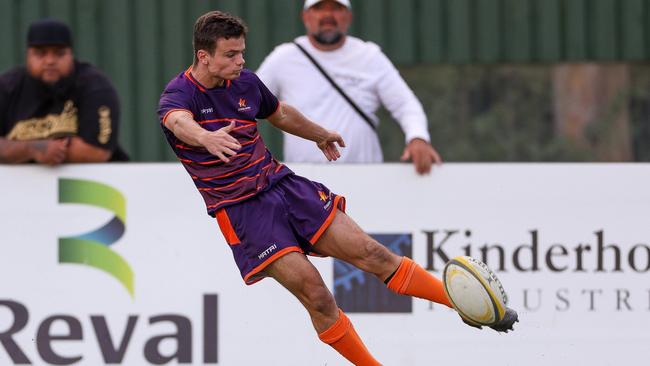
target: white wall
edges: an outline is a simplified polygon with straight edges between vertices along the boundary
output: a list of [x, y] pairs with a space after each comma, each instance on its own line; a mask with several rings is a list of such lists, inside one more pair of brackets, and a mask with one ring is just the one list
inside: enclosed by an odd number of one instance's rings
[[[650, 349], [650, 164], [446, 164], [427, 177], [417, 177], [408, 165], [380, 165], [316, 166], [296, 165], [291, 168], [347, 197], [349, 214], [369, 233], [411, 233], [413, 258], [439, 276], [443, 262], [438, 252], [428, 255], [430, 243], [449, 256], [460, 255], [468, 244], [472, 255], [481, 258], [480, 246], [499, 245], [505, 252], [503, 272], [494, 250], [486, 261], [498, 273], [521, 320], [515, 332], [504, 336], [488, 329], [479, 331], [466, 327], [453, 312], [417, 299], [410, 314], [349, 314], [368, 346], [385, 365], [476, 365], [614, 365], [647, 363]], [[48, 350], [61, 357], [81, 357], [80, 365], [105, 364], [96, 334], [105, 318], [115, 349], [119, 347], [131, 315], [132, 331], [124, 352], [123, 365], [151, 364], [144, 356], [146, 344], [156, 346], [156, 336], [177, 335], [160, 343], [160, 354], [169, 355], [190, 340], [170, 320], [150, 321], [156, 316], [174, 314], [178, 322], [191, 324], [191, 348], [187, 355], [195, 365], [204, 364], [204, 347], [214, 356], [215, 348], [204, 345], [204, 295], [217, 295], [219, 308], [206, 310], [219, 315], [216, 328], [218, 365], [347, 365], [340, 356], [318, 340], [301, 305], [270, 279], [249, 287], [244, 285], [215, 221], [205, 214], [204, 204], [180, 164], [112, 164], [45, 168], [36, 166], [0, 167], [0, 342], [0, 365], [14, 364], [6, 349], [13, 339], [32, 364], [45, 364]], [[100, 227], [114, 216], [109, 211], [87, 205], [58, 203], [59, 178], [91, 180], [113, 187], [126, 198], [126, 232], [109, 248], [123, 258], [133, 271], [134, 296], [112, 275], [87, 265], [59, 263], [58, 238], [77, 236]], [[312, 259], [329, 285], [334, 284], [332, 259]], [[21, 330], [9, 329], [18, 325], [8, 303], [28, 309], [27, 323]], [[69, 327], [78, 321], [82, 333], [60, 340], [46, 338], [71, 334]], [[48, 329], [45, 320], [58, 314], [72, 317], [54, 321]], [[535, 236], [538, 270], [531, 271]], [[615, 251], [620, 251], [620, 270], [616, 270]], [[104, 353], [110, 352], [104, 337]]]

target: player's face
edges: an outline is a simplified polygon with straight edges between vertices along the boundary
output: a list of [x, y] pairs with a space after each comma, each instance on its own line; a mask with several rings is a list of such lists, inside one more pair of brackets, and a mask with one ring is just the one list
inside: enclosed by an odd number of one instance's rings
[[71, 75], [74, 65], [74, 58], [70, 47], [56, 46], [40, 46], [36, 47], [28, 47], [26, 57], [26, 66], [27, 70], [31, 76], [48, 84], [54, 84], [62, 78]]
[[217, 46], [213, 55], [208, 57], [208, 63], [207, 65], [209, 74], [217, 78], [225, 80], [233, 80], [240, 76], [242, 70], [245, 62], [243, 55], [245, 50], [245, 37], [243, 36], [237, 38], [229, 38], [231, 39], [220, 38], [217, 42]]
[[341, 41], [343, 37], [347, 33], [352, 20], [352, 12], [345, 6], [333, 0], [324, 0], [305, 10], [302, 17], [307, 33], [315, 38], [317, 42], [327, 45], [331, 44], [335, 44]]

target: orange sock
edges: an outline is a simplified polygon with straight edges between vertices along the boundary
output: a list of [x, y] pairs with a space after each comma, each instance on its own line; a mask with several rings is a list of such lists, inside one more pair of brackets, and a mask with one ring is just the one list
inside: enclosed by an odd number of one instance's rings
[[401, 263], [391, 279], [387, 284], [388, 289], [400, 294], [413, 296], [446, 305], [451, 308], [452, 306], [444, 290], [444, 286], [442, 281], [432, 275], [408, 257], [403, 257]]
[[360, 366], [382, 366], [369, 352], [356, 332], [348, 317], [339, 308], [339, 317], [335, 323], [329, 328], [323, 332], [319, 334], [319, 339], [332, 347], [347, 359], [355, 365]]

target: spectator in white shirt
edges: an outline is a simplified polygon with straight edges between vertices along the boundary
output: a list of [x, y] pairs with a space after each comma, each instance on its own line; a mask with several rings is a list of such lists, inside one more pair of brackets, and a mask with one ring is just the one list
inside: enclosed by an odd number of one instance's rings
[[[347, 144], [338, 162], [367, 163], [378, 163], [384, 161], [376, 128], [379, 120], [375, 114], [381, 103], [398, 122], [405, 134], [406, 146], [400, 159], [413, 161], [416, 171], [421, 174], [429, 173], [433, 163], [440, 163], [441, 159], [436, 150], [431, 146], [426, 117], [421, 104], [391, 62], [376, 44], [346, 35], [353, 17], [349, 0], [305, 0], [302, 18], [307, 34], [299, 37], [293, 42], [279, 45], [266, 58], [257, 71], [259, 77], [277, 97], [300, 110], [310, 119], [316, 121], [326, 128], [340, 133]], [[284, 133], [284, 159], [288, 162], [327, 162], [320, 151], [313, 149], [313, 143]], [[315, 60], [362, 112], [358, 112], [335, 88], [300, 49], [298, 44]]]

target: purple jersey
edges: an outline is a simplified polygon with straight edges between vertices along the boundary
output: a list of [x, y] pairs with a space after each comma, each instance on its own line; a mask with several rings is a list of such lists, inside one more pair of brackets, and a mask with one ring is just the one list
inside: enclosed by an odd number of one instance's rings
[[[166, 87], [160, 99], [158, 113], [166, 139], [192, 178], [207, 206], [208, 213], [213, 217], [218, 209], [250, 198], [267, 189], [283, 177], [294, 172], [273, 158], [258, 132], [256, 119], [263, 119], [273, 114], [279, 106], [278, 100], [252, 71], [244, 69], [239, 78], [225, 83], [222, 87], [206, 88], [193, 78], [189, 69], [172, 80]], [[180, 140], [163, 125], [168, 114], [177, 110], [188, 111], [199, 125], [209, 131], [214, 131], [224, 127], [235, 121], [237, 126], [229, 133], [240, 142], [241, 148], [226, 164], [203, 148], [189, 145]]]

